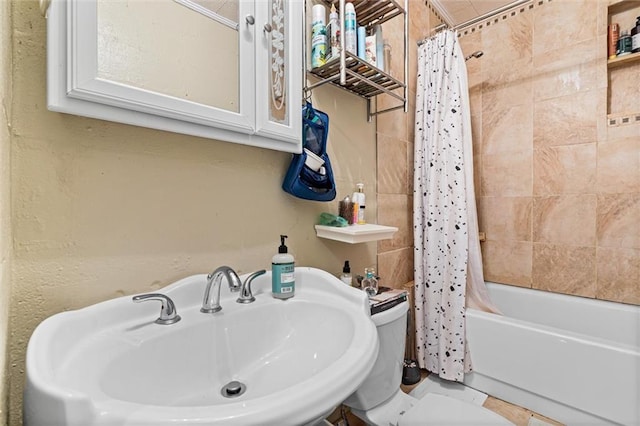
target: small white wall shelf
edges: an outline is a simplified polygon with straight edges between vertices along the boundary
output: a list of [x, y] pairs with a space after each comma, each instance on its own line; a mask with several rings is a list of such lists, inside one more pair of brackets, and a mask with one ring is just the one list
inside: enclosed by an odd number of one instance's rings
[[317, 237], [339, 241], [352, 244], [388, 239], [392, 238], [393, 234], [399, 230], [395, 227], [372, 224], [363, 224], [361, 225], [352, 225], [345, 227], [335, 227], [320, 225], [315, 225]]

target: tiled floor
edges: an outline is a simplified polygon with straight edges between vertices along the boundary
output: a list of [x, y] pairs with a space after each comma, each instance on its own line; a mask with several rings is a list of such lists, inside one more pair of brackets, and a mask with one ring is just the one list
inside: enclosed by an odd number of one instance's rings
[[[497, 413], [513, 423], [517, 426], [528, 426], [532, 418], [556, 426], [560, 426], [563, 424], [540, 415], [524, 408], [514, 405], [496, 398], [489, 396], [483, 405], [486, 408]], [[345, 414], [348, 421], [348, 426], [366, 426], [364, 422], [347, 411]], [[337, 424], [340, 417], [340, 410], [338, 409], [329, 419], [333, 424]], [[407, 394], [420, 383], [410, 386], [401, 386], [402, 390]], [[424, 378], [429, 373], [423, 372], [422, 377]]]

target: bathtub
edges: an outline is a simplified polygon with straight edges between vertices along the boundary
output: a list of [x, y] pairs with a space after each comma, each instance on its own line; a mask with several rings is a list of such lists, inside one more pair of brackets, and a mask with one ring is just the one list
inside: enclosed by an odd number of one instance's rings
[[640, 307], [636, 306], [551, 293], [499, 284], [487, 283], [492, 300], [503, 312], [503, 316], [468, 309], [467, 314], [467, 336], [474, 372], [465, 375], [465, 384], [495, 397], [523, 407], [569, 425], [640, 424]]

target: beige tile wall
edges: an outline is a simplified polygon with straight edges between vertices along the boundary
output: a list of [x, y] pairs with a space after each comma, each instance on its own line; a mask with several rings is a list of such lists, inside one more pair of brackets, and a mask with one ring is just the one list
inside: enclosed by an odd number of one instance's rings
[[[590, 0], [554, 0], [459, 38], [465, 54], [480, 49], [486, 54], [468, 67], [472, 110], [478, 184], [478, 207], [481, 230], [486, 232], [487, 241], [483, 245], [484, 272], [487, 280], [550, 291], [635, 304], [640, 304], [640, 127], [635, 125], [606, 128], [606, 110], [640, 110], [638, 99], [638, 64], [614, 77], [618, 85], [612, 95], [608, 96], [605, 44], [607, 27], [606, 2]], [[633, 86], [627, 94], [618, 89]]]
[[[638, 64], [609, 76], [606, 65], [607, 1], [603, 0], [554, 0], [508, 17], [460, 38], [464, 53], [483, 50], [484, 57], [467, 62], [474, 145], [476, 187], [480, 226], [488, 241], [482, 244], [485, 279], [508, 284], [640, 305], [640, 125], [607, 126], [606, 112], [639, 111]], [[413, 277], [412, 188], [413, 115], [415, 98], [416, 42], [426, 36], [440, 21], [424, 2], [410, 1], [409, 64], [409, 113], [395, 112], [382, 115], [377, 120], [378, 158], [378, 221], [400, 228], [394, 239], [378, 243], [378, 268], [386, 284], [398, 287]]]
[[[378, 223], [399, 227], [398, 231], [391, 240], [385, 240], [378, 243], [378, 271], [381, 277], [381, 285], [397, 288], [402, 288], [405, 283], [413, 280], [413, 152], [416, 74], [417, 68], [417, 42], [430, 34], [430, 30], [442, 21], [423, 1], [409, 0], [408, 59], [409, 63], [408, 84], [408, 112], [404, 113], [402, 109], [379, 115], [377, 119], [377, 177]], [[401, 54], [403, 47], [402, 30], [402, 20], [396, 19], [386, 23], [383, 32], [390, 41], [392, 48], [392, 74], [402, 77], [402, 65]], [[378, 96], [378, 108], [382, 109], [398, 104], [390, 97]]]

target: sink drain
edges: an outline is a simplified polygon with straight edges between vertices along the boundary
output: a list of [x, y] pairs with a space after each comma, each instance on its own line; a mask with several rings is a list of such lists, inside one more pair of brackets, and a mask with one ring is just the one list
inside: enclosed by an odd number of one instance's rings
[[246, 385], [238, 381], [232, 381], [222, 387], [221, 392], [222, 396], [229, 398], [237, 397], [243, 394], [246, 390]]

